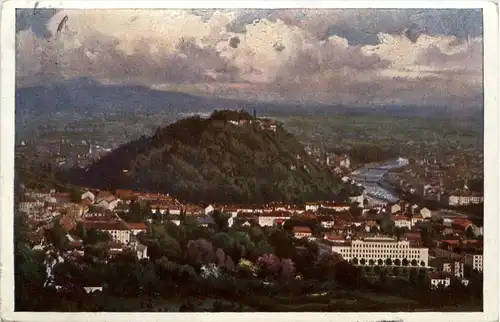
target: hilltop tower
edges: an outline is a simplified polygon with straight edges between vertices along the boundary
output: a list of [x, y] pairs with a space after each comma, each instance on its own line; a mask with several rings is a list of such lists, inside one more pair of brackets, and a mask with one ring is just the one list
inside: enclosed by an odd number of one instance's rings
[[257, 117], [256, 110], [254, 107], [253, 111], [253, 115], [256, 120]]

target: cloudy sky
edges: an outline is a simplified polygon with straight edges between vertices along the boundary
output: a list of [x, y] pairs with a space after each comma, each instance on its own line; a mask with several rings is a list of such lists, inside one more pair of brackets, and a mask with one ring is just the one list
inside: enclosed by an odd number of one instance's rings
[[[16, 74], [18, 87], [66, 81], [78, 77], [89, 77], [105, 84], [139, 84], [162, 90], [179, 90], [195, 94], [252, 100], [333, 104], [371, 105], [390, 104], [434, 105], [471, 108], [482, 107], [482, 45], [482, 14], [480, 10], [437, 9], [433, 10], [407, 9], [298, 9], [142, 10], [82, 10], [24, 9], [17, 12]], [[59, 33], [57, 27], [66, 15], [68, 19]]]

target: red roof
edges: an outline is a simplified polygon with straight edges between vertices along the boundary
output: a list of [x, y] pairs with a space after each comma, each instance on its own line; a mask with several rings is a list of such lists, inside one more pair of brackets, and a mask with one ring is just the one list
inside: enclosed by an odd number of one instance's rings
[[453, 220], [452, 225], [460, 226], [461, 227], [465, 228], [472, 224], [471, 220], [458, 218]]
[[294, 232], [297, 233], [312, 233], [312, 231], [310, 227], [304, 226], [295, 226], [293, 229]]
[[457, 245], [459, 241], [460, 240], [441, 240], [441, 243], [453, 245]]
[[97, 230], [126, 230], [130, 229], [122, 222], [116, 221], [89, 221], [83, 220], [85, 221], [82, 221], [83, 226], [85, 229], [89, 229], [93, 228]]
[[146, 224], [141, 222], [142, 223], [126, 223], [126, 224], [129, 229], [139, 230], [137, 229], [145, 230], [147, 229], [147, 225]]
[[326, 239], [331, 240], [344, 240], [346, 239], [342, 236], [334, 235], [326, 235]]

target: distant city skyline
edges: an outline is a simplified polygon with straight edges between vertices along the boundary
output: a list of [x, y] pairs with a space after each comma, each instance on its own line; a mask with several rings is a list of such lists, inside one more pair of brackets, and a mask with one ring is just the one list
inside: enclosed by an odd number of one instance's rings
[[[104, 84], [137, 84], [160, 90], [178, 90], [199, 95], [274, 102], [369, 105], [385, 104], [432, 105], [472, 108], [481, 108], [483, 104], [483, 62], [482, 11], [474, 9], [271, 9], [121, 10], [87, 10], [19, 9], [17, 13], [16, 74], [17, 86], [21, 87], [67, 81], [79, 77], [88, 77]], [[67, 20], [60, 32], [56, 32], [58, 25], [67, 16]]]

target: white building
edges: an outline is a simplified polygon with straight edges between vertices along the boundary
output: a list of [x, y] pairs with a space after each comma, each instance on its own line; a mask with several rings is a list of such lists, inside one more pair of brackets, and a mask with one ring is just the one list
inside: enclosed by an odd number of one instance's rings
[[444, 263], [443, 266], [443, 271], [447, 273], [451, 274], [458, 278], [463, 278], [464, 276], [464, 263], [460, 261], [453, 261], [455, 262], [448, 263]]
[[81, 197], [82, 200], [87, 198], [91, 200], [93, 202], [95, 202], [95, 196], [92, 192], [88, 191], [87, 191], [83, 193]]
[[369, 265], [371, 259], [377, 266], [379, 262], [386, 266], [387, 259], [391, 259], [392, 265], [395, 265], [395, 260], [398, 259], [402, 262], [405, 258], [410, 264], [415, 261], [420, 267], [422, 261], [427, 268], [429, 259], [428, 252], [428, 248], [418, 248], [410, 247], [409, 241], [397, 241], [397, 239], [388, 237], [370, 237], [368, 238], [354, 240], [343, 244], [333, 243], [327, 240], [318, 241], [318, 246], [320, 253], [328, 252], [329, 253], [333, 252], [338, 253], [346, 260], [350, 262], [355, 258], [360, 262], [363, 258], [367, 264], [364, 265]]
[[276, 224], [274, 223], [282, 222], [286, 220], [290, 219], [290, 214], [288, 214], [280, 212], [271, 212], [273, 213], [260, 214], [258, 217], [258, 222], [260, 226], [273, 226]]
[[205, 207], [204, 212], [205, 215], [207, 215], [213, 212], [216, 209], [211, 205], [207, 205], [209, 206]]
[[411, 225], [412, 227], [418, 223], [418, 222], [425, 221], [424, 217], [422, 215], [418, 214], [411, 217]]
[[451, 281], [449, 277], [443, 278], [445, 277], [432, 277], [430, 278], [431, 288], [437, 289], [439, 287], [449, 287], [451, 282]]
[[103, 198], [100, 200], [99, 200], [97, 204], [98, 206], [104, 208], [102, 209], [112, 210], [117, 206], [120, 200], [114, 197], [115, 196], [111, 196], [109, 197]]
[[431, 218], [432, 214], [432, 211], [425, 207], [420, 210], [420, 215], [424, 218]]
[[483, 271], [483, 255], [481, 254], [472, 254], [466, 253], [464, 257], [464, 262], [466, 266], [469, 266], [478, 271], [481, 272]]
[[400, 212], [402, 209], [400, 205], [398, 204], [393, 204], [392, 206], [391, 204], [390, 210], [391, 214], [394, 214]]
[[478, 204], [483, 202], [484, 201], [484, 197], [483, 196], [467, 193], [465, 194], [454, 194], [449, 196], [448, 200], [448, 204], [452, 206], [457, 206], [474, 204]]
[[408, 217], [404, 216], [393, 216], [392, 218], [394, 222], [396, 227], [400, 227], [401, 228], [405, 227], [409, 229], [411, 229], [412, 225], [411, 221]]
[[99, 222], [85, 221], [82, 226], [86, 229], [90, 229], [92, 228], [100, 231], [109, 233], [112, 239], [125, 245], [129, 243], [131, 238], [132, 233], [130, 229], [127, 227], [126, 223], [120, 221], [108, 222]]
[[308, 211], [317, 211], [321, 205], [318, 203], [313, 203], [309, 202], [311, 203], [306, 203], [305, 206], [305, 210]]

